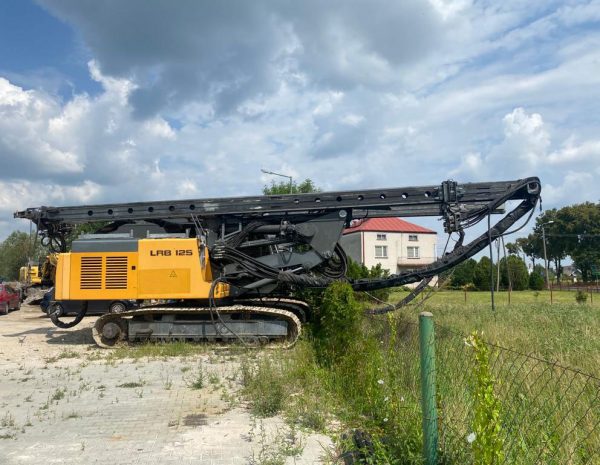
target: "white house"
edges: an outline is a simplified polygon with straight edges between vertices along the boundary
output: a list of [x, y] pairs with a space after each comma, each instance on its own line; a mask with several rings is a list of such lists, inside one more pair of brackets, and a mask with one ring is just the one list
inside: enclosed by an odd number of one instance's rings
[[395, 217], [390, 218], [373, 218], [353, 221], [351, 227], [344, 230], [343, 235], [340, 242], [347, 255], [357, 262], [363, 264], [369, 268], [379, 263], [392, 274], [409, 269], [413, 269], [430, 264], [437, 259], [437, 232]]

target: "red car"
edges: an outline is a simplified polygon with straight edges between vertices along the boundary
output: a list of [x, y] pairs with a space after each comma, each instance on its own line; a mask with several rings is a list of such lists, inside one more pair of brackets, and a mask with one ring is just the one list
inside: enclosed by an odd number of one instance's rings
[[8, 314], [9, 310], [16, 310], [20, 309], [20, 296], [19, 292], [15, 290], [11, 287], [6, 284], [0, 284], [0, 314]]

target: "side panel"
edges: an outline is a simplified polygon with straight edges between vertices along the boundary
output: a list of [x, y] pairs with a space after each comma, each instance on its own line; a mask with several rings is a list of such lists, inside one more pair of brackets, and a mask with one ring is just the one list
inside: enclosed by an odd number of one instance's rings
[[212, 276], [207, 252], [201, 261], [196, 239], [141, 239], [139, 243], [139, 299], [185, 299], [204, 298], [208, 297], [212, 280]]
[[[60, 254], [56, 272], [55, 295], [56, 300], [110, 300], [121, 299], [125, 300], [164, 299], [203, 299], [208, 298], [212, 281], [212, 275], [207, 250], [201, 259], [196, 239], [168, 239], [140, 239], [137, 252], [75, 252]], [[215, 298], [223, 298], [229, 294], [227, 285], [218, 285], [215, 291]]]
[[55, 276], [55, 300], [66, 300], [70, 299], [70, 275], [71, 253], [60, 253], [58, 257]]
[[[65, 254], [70, 256], [70, 268], [69, 279], [62, 282], [69, 283], [69, 296], [62, 299], [79, 300], [98, 300], [137, 299], [137, 254], [133, 252], [84, 252]], [[67, 278], [63, 270], [63, 279]], [[57, 301], [60, 300], [57, 292]], [[59, 286], [64, 288], [64, 284]], [[57, 291], [59, 287], [57, 282]]]

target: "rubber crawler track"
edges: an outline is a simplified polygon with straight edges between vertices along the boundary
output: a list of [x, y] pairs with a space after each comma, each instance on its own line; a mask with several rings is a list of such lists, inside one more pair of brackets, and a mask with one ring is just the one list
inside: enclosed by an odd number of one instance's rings
[[[176, 314], [183, 315], [187, 314], [194, 315], [210, 315], [211, 311], [208, 307], [147, 307], [128, 311], [116, 314], [106, 314], [98, 318], [92, 330], [94, 340], [99, 347], [104, 348], [114, 348], [118, 343], [127, 340], [127, 320], [135, 316]], [[269, 344], [266, 348], [282, 348], [287, 349], [292, 347], [296, 342], [301, 332], [301, 321], [296, 315], [287, 309], [254, 305], [249, 305], [237, 304], [229, 306], [219, 306], [218, 310], [220, 314], [237, 313], [249, 313], [255, 315], [259, 315], [275, 317], [288, 322], [289, 328], [287, 338], [283, 344]], [[102, 331], [104, 325], [109, 322], [117, 323], [121, 329], [121, 333], [119, 338], [115, 340], [108, 340], [103, 336]], [[180, 340], [176, 336], [173, 340]], [[285, 302], [290, 304], [293, 302]]]

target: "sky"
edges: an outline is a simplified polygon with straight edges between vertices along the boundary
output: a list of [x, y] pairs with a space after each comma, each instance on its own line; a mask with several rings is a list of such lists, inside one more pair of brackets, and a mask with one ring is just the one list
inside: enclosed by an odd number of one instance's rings
[[[299, 1], [97, 0], [1, 0], [0, 9], [0, 240], [16, 229], [28, 230], [29, 224], [12, 218], [12, 212], [26, 207], [248, 195], [257, 194], [274, 178], [259, 171], [265, 169], [313, 181], [325, 191], [438, 184], [445, 179], [469, 182], [541, 177], [544, 209], [600, 199], [600, 1], [579, 1], [361, 0]], [[420, 222], [441, 231], [440, 223]]]

